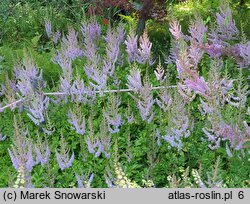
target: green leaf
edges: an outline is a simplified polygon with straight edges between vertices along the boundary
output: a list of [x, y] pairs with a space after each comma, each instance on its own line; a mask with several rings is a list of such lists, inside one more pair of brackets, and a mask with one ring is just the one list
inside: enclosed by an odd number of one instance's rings
[[34, 47], [37, 47], [39, 41], [42, 35], [40, 35], [42, 34], [38, 35], [32, 38], [31, 41], [31, 42]]

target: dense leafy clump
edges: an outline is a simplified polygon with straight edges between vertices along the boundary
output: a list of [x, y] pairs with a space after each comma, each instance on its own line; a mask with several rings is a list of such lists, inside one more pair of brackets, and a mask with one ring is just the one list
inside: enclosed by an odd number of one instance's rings
[[[142, 34], [138, 36], [131, 17], [130, 27], [121, 22], [114, 25], [100, 23], [96, 17], [85, 18], [80, 24], [68, 26], [67, 30], [60, 29], [49, 19], [44, 20], [45, 34], [32, 39], [32, 49], [20, 50], [20, 58], [14, 60], [14, 66], [3, 74], [3, 81], [0, 85], [0, 165], [3, 170], [0, 176], [0, 187], [109, 187], [114, 188], [169, 187], [249, 187], [250, 165], [250, 125], [249, 88], [250, 44], [247, 37], [239, 28], [233, 17], [232, 11], [227, 1], [223, 1], [214, 17], [214, 23], [207, 23], [201, 15], [195, 14], [185, 32], [177, 19], [170, 19], [167, 35], [171, 33], [169, 50], [155, 50], [156, 42], [150, 39], [150, 32], [146, 28]], [[39, 52], [38, 45], [42, 37], [47, 48]], [[0, 64], [6, 66], [4, 57], [1, 57]]]

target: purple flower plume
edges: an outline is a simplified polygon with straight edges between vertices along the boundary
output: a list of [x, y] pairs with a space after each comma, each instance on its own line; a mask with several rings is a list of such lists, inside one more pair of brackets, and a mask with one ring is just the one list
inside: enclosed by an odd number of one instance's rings
[[151, 52], [152, 44], [149, 40], [148, 35], [146, 31], [144, 31], [143, 35], [140, 37], [139, 42], [140, 47], [139, 47], [138, 51], [138, 55], [137, 62], [141, 64], [145, 64], [147, 61], [151, 66], [153, 63], [153, 62], [151, 58]]
[[47, 21], [49, 20], [45, 21], [45, 27], [46, 33], [49, 38], [51, 37], [53, 33], [52, 30], [52, 25], [51, 21]]
[[138, 57], [138, 46], [137, 44], [138, 40], [138, 36], [136, 35], [132, 32], [131, 32], [125, 41], [127, 56], [128, 54], [127, 58], [128, 62], [131, 62], [129, 63], [136, 61], [136, 60]]
[[117, 62], [119, 54], [120, 54], [120, 45], [123, 41], [125, 35], [125, 31], [120, 25], [117, 30], [112, 30], [110, 27], [105, 38], [106, 44], [106, 48], [107, 58], [110, 63], [112, 62], [114, 64]]
[[42, 167], [43, 166], [49, 162], [50, 157], [51, 153], [48, 145], [47, 143], [44, 147], [44, 145], [40, 146], [41, 145], [35, 145], [36, 158], [36, 162], [35, 162], [36, 164], [41, 163]]
[[134, 69], [132, 70], [131, 70], [129, 75], [128, 77], [128, 81], [127, 85], [129, 89], [132, 89], [137, 92], [142, 89], [143, 84], [142, 86], [142, 84], [140, 70], [138, 69]]
[[78, 34], [73, 28], [69, 28], [67, 36], [62, 38], [62, 43], [61, 48], [62, 46], [62, 51], [63, 55], [72, 60], [73, 60], [77, 57], [79, 57], [83, 55], [83, 52], [80, 47], [78, 41]]
[[186, 86], [195, 91], [196, 93], [201, 95], [205, 97], [209, 97], [208, 96], [210, 90], [205, 81], [203, 77], [198, 77], [197, 75], [194, 80], [186, 79], [185, 82]]
[[104, 149], [104, 147], [98, 138], [93, 144], [92, 142], [89, 137], [86, 141], [89, 153], [94, 154], [94, 155], [96, 158], [100, 156]]
[[94, 173], [93, 173], [89, 176], [90, 175], [85, 176], [87, 175], [80, 175], [76, 174], [75, 176], [78, 184], [78, 188], [90, 188], [90, 186], [92, 182], [94, 177]]
[[90, 23], [85, 22], [82, 24], [81, 29], [82, 34], [84, 38], [91, 38], [89, 39], [93, 42], [99, 38], [101, 34], [101, 27], [98, 23], [97, 21], [92, 21], [94, 22], [88, 22]]
[[60, 152], [55, 151], [56, 153], [56, 158], [59, 166], [61, 170], [63, 170], [67, 168], [71, 167], [74, 160], [74, 151], [72, 154], [70, 158], [69, 153], [69, 148], [68, 150], [66, 146], [67, 144], [64, 138], [62, 133], [61, 132], [61, 136], [60, 145], [61, 147]]
[[[85, 120], [84, 116], [82, 116], [81, 112], [79, 113], [78, 111], [78, 115], [75, 113], [70, 109], [68, 115], [68, 122], [73, 126], [73, 130], [74, 128], [78, 134], [83, 135], [84, 135], [85, 131]], [[79, 114], [80, 116], [80, 117], [78, 116]]]
[[56, 150], [56, 158], [59, 166], [61, 170], [63, 170], [67, 168], [71, 167], [74, 160], [74, 152], [72, 153], [71, 158], [69, 158], [68, 154], [59, 154]]
[[28, 104], [25, 108], [26, 108], [28, 112], [27, 114], [30, 119], [37, 125], [38, 125], [42, 124], [45, 120], [45, 113], [49, 105], [49, 98], [46, 96], [45, 96], [42, 94], [35, 93], [32, 97]]

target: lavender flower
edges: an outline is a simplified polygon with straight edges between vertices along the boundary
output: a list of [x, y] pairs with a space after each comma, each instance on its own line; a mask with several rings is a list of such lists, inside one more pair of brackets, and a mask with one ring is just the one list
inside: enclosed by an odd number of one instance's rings
[[92, 40], [91, 36], [87, 35], [85, 35], [84, 42], [84, 48], [83, 55], [88, 58], [87, 59], [88, 61], [95, 65], [99, 64], [100, 60], [100, 57], [97, 52], [97, 47], [96, 42]]
[[[210, 118], [209, 120], [212, 126], [212, 128], [211, 129], [205, 128], [203, 128], [203, 131], [208, 138], [208, 140], [212, 142], [212, 143], [213, 144], [208, 146], [212, 149], [218, 148], [220, 146], [220, 142], [223, 140], [226, 140], [230, 142], [230, 147], [236, 150], [242, 149], [243, 148], [244, 140], [244, 134], [239, 128], [237, 125], [234, 125], [234, 126], [226, 124], [225, 122], [220, 119], [222, 121], [219, 121], [215, 119]], [[226, 151], [229, 152], [229, 150]]]
[[141, 64], [145, 64], [148, 60], [148, 62], [151, 66], [153, 63], [152, 59], [151, 58], [151, 52], [152, 44], [149, 40], [148, 36], [147, 31], [144, 31], [143, 35], [141, 36], [139, 40], [140, 44], [139, 43], [140, 47], [138, 50], [138, 55], [137, 62]]
[[61, 134], [61, 138], [60, 143], [61, 149], [59, 154], [56, 150], [55, 153], [56, 151], [56, 156], [58, 164], [61, 170], [63, 170], [67, 168], [71, 167], [74, 160], [74, 151], [71, 156], [70, 158], [69, 155], [69, 149], [66, 148], [67, 143], [66, 142], [64, 138], [62, 132]]
[[164, 90], [166, 91], [164, 91], [160, 94], [159, 95], [159, 99], [155, 99], [156, 102], [159, 107], [165, 112], [169, 109], [172, 103], [172, 98], [168, 91]]
[[106, 119], [109, 125], [109, 130], [111, 134], [115, 134], [115, 133], [119, 132], [119, 127], [122, 123], [121, 116], [119, 115], [117, 115], [111, 118], [108, 114], [109, 113], [104, 113]]
[[154, 70], [155, 75], [158, 81], [163, 82], [164, 80], [164, 76], [165, 72], [159, 60], [159, 64], [157, 66], [156, 70]]
[[169, 29], [171, 33], [177, 41], [184, 38], [184, 35], [181, 30], [181, 27], [178, 21], [173, 21], [171, 22], [170, 23], [170, 27]]
[[61, 33], [58, 29], [53, 35], [52, 40], [55, 44], [57, 44], [59, 39], [60, 39], [61, 35]]
[[80, 76], [78, 73], [76, 79], [73, 83], [70, 89], [71, 101], [73, 101], [81, 103], [85, 103], [87, 102], [86, 95], [86, 89], [84, 83], [84, 82], [81, 78], [80, 80]]
[[191, 63], [190, 59], [189, 59], [187, 50], [183, 50], [177, 57], [177, 59], [175, 61], [176, 66], [178, 74], [179, 79], [180, 78], [182, 78], [187, 77], [184, 75], [190, 74], [187, 72], [191, 72], [190, 69], [193, 65]]
[[207, 98], [210, 91], [210, 90], [205, 81], [203, 77], [198, 77], [197, 75], [194, 80], [186, 79], [185, 82], [186, 86], [195, 91], [196, 93], [201, 95], [205, 97], [206, 98]]
[[135, 95], [133, 95], [129, 93], [136, 102], [141, 116], [143, 121], [147, 120], [148, 122], [149, 123], [150, 123], [154, 116], [153, 108], [154, 100], [151, 91], [152, 86], [150, 83], [148, 78], [145, 78], [144, 83], [145, 84], [142, 84], [140, 75], [140, 71], [136, 68], [134, 68], [130, 73], [130, 74], [128, 77], [128, 81], [127, 86], [135, 91]]
[[[44, 84], [43, 87], [45, 87], [45, 84], [42, 79], [42, 70], [39, 74], [39, 71], [32, 58], [28, 57], [26, 53], [25, 53], [23, 61], [23, 63], [15, 66], [14, 69], [15, 76], [17, 80], [17, 84], [16, 86], [23, 96], [27, 97], [30, 95], [32, 95], [35, 90], [34, 89], [34, 81], [36, 81], [40, 83], [40, 85]], [[42, 86], [39, 87], [42, 88]]]
[[195, 68], [197, 68], [197, 66], [201, 59], [203, 55], [204, 51], [201, 48], [203, 47], [201, 46], [204, 42], [206, 37], [207, 28], [204, 24], [203, 20], [201, 18], [197, 18], [189, 27], [189, 32], [190, 34], [189, 41], [190, 39], [189, 55]]
[[107, 71], [99, 69], [97, 66], [98, 65], [90, 64], [84, 66], [84, 70], [88, 77], [96, 83], [90, 82], [90, 85], [94, 87], [97, 90], [101, 91], [105, 90], [107, 83], [108, 78], [107, 73]]
[[130, 32], [130, 33], [126, 40], [125, 41], [126, 49], [127, 55], [128, 53], [127, 59], [129, 63], [136, 61], [136, 60], [138, 57], [138, 47], [137, 43], [138, 41], [138, 37], [134, 32]]
[[72, 61], [71, 59], [67, 57], [63, 54], [57, 51], [57, 55], [54, 57], [52, 61], [56, 64], [58, 64], [61, 68], [63, 72], [63, 75], [61, 75], [69, 81], [71, 81], [72, 77], [73, 70], [72, 69]]
[[72, 153], [71, 158], [69, 158], [68, 154], [63, 155], [59, 154], [56, 150], [56, 155], [57, 161], [59, 166], [62, 171], [67, 168], [71, 167], [74, 160], [74, 152]]
[[127, 120], [130, 125], [134, 120], [134, 116], [132, 115], [128, 116], [127, 115]]
[[[184, 100], [180, 98], [178, 94], [175, 94], [173, 98], [172, 107], [169, 111], [169, 123], [166, 129], [166, 135], [162, 136], [163, 139], [170, 144], [170, 148], [172, 147], [176, 147], [179, 152], [182, 148], [183, 144], [182, 139], [185, 138], [189, 137], [193, 128], [193, 122], [191, 122], [186, 110], [185, 109], [185, 102]], [[159, 132], [158, 134], [157, 132], [158, 136], [159, 138]]]
[[90, 39], [92, 42], [96, 40], [100, 37], [101, 33], [101, 28], [97, 21], [94, 20], [94, 21], [88, 23], [86, 22], [82, 23], [81, 30], [82, 33], [85, 38], [90, 38]]
[[149, 82], [148, 78], [147, 77], [144, 81], [144, 85], [140, 88], [139, 92], [139, 96], [137, 97], [130, 94], [134, 99], [136, 101], [138, 109], [139, 109], [140, 114], [143, 121], [147, 120], [148, 123], [150, 123], [154, 117], [153, 106], [155, 102], [155, 101], [151, 92], [151, 88], [152, 86]]
[[28, 131], [25, 131], [19, 127], [22, 124], [18, 124], [16, 118], [14, 118], [14, 136], [13, 145], [11, 149], [8, 148], [8, 150], [12, 163], [16, 170], [17, 171], [18, 171], [20, 167], [24, 167], [26, 172], [31, 172], [33, 167], [35, 164], [32, 153], [32, 143], [26, 137], [26, 136], [28, 133]]
[[46, 144], [41, 144], [39, 145], [35, 145], [36, 157], [36, 162], [35, 162], [36, 164], [41, 163], [42, 167], [43, 166], [49, 162], [51, 152], [50, 151], [48, 144], [44, 145]]
[[189, 38], [192, 44], [202, 45], [204, 41], [204, 37], [205, 37], [207, 31], [207, 27], [204, 24], [203, 20], [201, 18], [197, 18], [194, 22], [193, 21], [189, 27], [190, 38]]
[[94, 177], [94, 173], [93, 172], [90, 176], [88, 175], [89, 176], [84, 175], [80, 175], [76, 174], [75, 176], [77, 180], [78, 186], [78, 188], [90, 188], [92, 182]]
[[44, 115], [46, 110], [47, 110], [49, 103], [49, 99], [48, 97], [43, 95], [44, 94], [35, 93], [32, 97], [28, 104], [27, 104], [25, 108], [29, 111], [28, 112], [27, 114], [30, 119], [37, 125], [44, 123], [45, 119], [45, 115]]
[[189, 124], [189, 120], [188, 117], [185, 117], [184, 120], [184, 124], [180, 125], [179, 126], [177, 122], [175, 122], [175, 126], [179, 128], [171, 128], [166, 130], [166, 135], [162, 137], [165, 140], [172, 146], [170, 147], [177, 147], [177, 148], [179, 152], [182, 148], [183, 143], [182, 142], [181, 138], [185, 138], [189, 137], [191, 133], [190, 132], [188, 122]]
[[[10, 80], [8, 76], [9, 75], [6, 75], [5, 80], [4, 93], [5, 98], [7, 99], [10, 104], [10, 109], [13, 110], [17, 107], [19, 107], [19, 109], [20, 113], [23, 109], [22, 105], [21, 103], [17, 104], [16, 101], [20, 99], [18, 97], [17, 99], [18, 88], [17, 90], [16, 84], [14, 80]], [[0, 108], [0, 113], [4, 111], [4, 107]]]
[[239, 50], [240, 56], [243, 60], [243, 62], [241, 62], [240, 66], [242, 67], [246, 67], [250, 65], [250, 42], [247, 43], [242, 45], [239, 45]]
[[[96, 158], [99, 157], [102, 152], [103, 152], [104, 148], [99, 139], [97, 139], [95, 143], [92, 143], [89, 137], [87, 140], [88, 141], [86, 141], [89, 153], [94, 154], [94, 155]], [[98, 148], [97, 150], [95, 149]]]
[[143, 85], [142, 85], [140, 73], [139, 69], [135, 68], [136, 69], [132, 69], [130, 72], [130, 75], [128, 77], [128, 81], [127, 85], [129, 89], [132, 89], [137, 92], [142, 89]]
[[62, 38], [62, 43], [61, 48], [62, 46], [62, 52], [64, 56], [72, 60], [73, 60], [77, 57], [79, 57], [83, 55], [83, 51], [80, 48], [78, 44], [78, 38], [77, 40], [78, 34], [73, 28], [69, 28], [67, 36]]
[[[101, 153], [102, 153], [104, 148], [100, 141], [100, 140], [96, 134], [94, 133], [93, 124], [93, 120], [91, 114], [88, 120], [88, 124], [89, 130], [88, 135], [86, 139], [86, 142], [89, 153], [94, 155], [95, 157], [99, 157]], [[96, 149], [97, 147], [97, 151]]]
[[161, 141], [161, 137], [159, 129], [156, 129], [156, 132], [157, 144], [159, 147], [162, 145]]
[[84, 135], [85, 131], [85, 119], [80, 110], [78, 108], [77, 110], [77, 114], [75, 114], [70, 108], [68, 115], [68, 122], [73, 126], [73, 130], [74, 128], [78, 134], [83, 135]]
[[198, 64], [202, 58], [202, 57], [204, 53], [204, 52], [201, 48], [194, 44], [191, 44], [189, 50], [189, 55], [191, 62], [191, 64], [195, 67], [193, 68], [197, 69]]
[[231, 157], [233, 156], [231, 151], [229, 147], [228, 148], [228, 143], [226, 143], [226, 151], [228, 155], [228, 157], [232, 158]]
[[171, 131], [173, 131], [172, 133], [167, 131], [167, 134], [165, 136], [161, 137], [172, 146], [170, 147], [177, 147], [177, 148], [179, 152], [182, 148], [182, 143], [181, 138], [182, 134], [177, 130], [172, 129]]
[[179, 82], [177, 86], [178, 90], [178, 93], [182, 96], [185, 101], [191, 101], [189, 102], [193, 101], [196, 95], [193, 91], [192, 93], [192, 89], [186, 86]]
[[49, 20], [45, 21], [45, 29], [48, 37], [50, 38], [51, 37], [53, 33], [52, 32], [52, 25], [51, 21], [47, 21]]
[[104, 115], [106, 120], [108, 124], [108, 128], [111, 134], [115, 134], [115, 133], [119, 132], [119, 128], [122, 124], [122, 121], [121, 116], [118, 112], [119, 107], [120, 103], [121, 103], [119, 98], [114, 95], [111, 95], [108, 106], [106, 111], [104, 111]]
[[118, 59], [118, 58], [120, 51], [120, 47], [119, 49], [121, 42], [122, 42], [125, 35], [125, 31], [120, 25], [117, 30], [118, 31], [111, 30], [111, 28], [109, 28], [107, 34], [105, 38], [104, 38], [106, 42], [106, 49], [107, 57], [108, 61], [113, 63], [115, 64]]
[[210, 44], [212, 45], [206, 44], [205, 46], [205, 50], [210, 56], [211, 57], [215, 58], [215, 57], [217, 58], [221, 56], [223, 52], [223, 46], [219, 44]]
[[222, 40], [230, 40], [235, 39], [239, 32], [235, 24], [235, 22], [232, 17], [232, 11], [228, 8], [230, 7], [226, 7], [226, 5], [221, 5], [220, 9], [220, 13], [217, 13], [216, 15], [217, 27], [218, 25], [216, 32], [217, 30], [217, 33]]
[[200, 98], [201, 105], [198, 106], [198, 108], [203, 116], [205, 116], [207, 114], [211, 114], [212, 113], [214, 109], [208, 106], [208, 104], [201, 99], [203, 98]]

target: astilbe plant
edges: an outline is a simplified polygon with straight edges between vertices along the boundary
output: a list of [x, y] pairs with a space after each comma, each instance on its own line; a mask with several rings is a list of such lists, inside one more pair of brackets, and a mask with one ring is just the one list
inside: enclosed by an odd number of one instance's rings
[[53, 30], [53, 26], [51, 21], [47, 20], [45, 22], [45, 30], [48, 37], [49, 38], [56, 44], [57, 44], [61, 36], [61, 32], [58, 30], [54, 32]]
[[[216, 60], [211, 62], [210, 70], [208, 74], [208, 78], [207, 83], [210, 88], [214, 92], [211, 92], [210, 97], [204, 101], [200, 98], [201, 103], [200, 106], [200, 110], [202, 115], [208, 115], [208, 120], [212, 127], [204, 127], [203, 130], [208, 139], [212, 144], [208, 145], [212, 149], [219, 148], [221, 141], [225, 140], [229, 142], [230, 148], [226, 142], [226, 151], [230, 157], [232, 156], [231, 149], [239, 150], [243, 148], [245, 139], [248, 137], [245, 130], [243, 132], [240, 127], [243, 122], [242, 119], [238, 120], [234, 125], [227, 122], [223, 119], [222, 108], [227, 104], [240, 108], [239, 110], [245, 107], [246, 98], [248, 93], [247, 92], [247, 87], [240, 83], [238, 85], [237, 91], [240, 95], [237, 97], [231, 95], [234, 91], [233, 85], [234, 81], [227, 78], [227, 76], [223, 77], [220, 76], [220, 71], [222, 64], [221, 60]], [[240, 111], [237, 112], [241, 115]], [[242, 79], [242, 76], [238, 77]], [[234, 102], [232, 101], [234, 98]]]
[[71, 101], [74, 102], [78, 103], [82, 103], [86, 104], [88, 102], [87, 97], [88, 91], [86, 86], [85, 88], [84, 80], [80, 78], [80, 76], [77, 72], [76, 78], [73, 82], [71, 87], [70, 90]]
[[40, 163], [43, 167], [44, 166], [48, 163], [50, 159], [51, 153], [48, 143], [47, 139], [45, 137], [45, 141], [42, 141], [42, 139], [39, 135], [38, 133], [38, 138], [36, 144], [34, 145], [34, 149], [36, 153], [36, 158], [35, 163], [36, 165]]
[[23, 108], [22, 104], [16, 102], [18, 101], [22, 101], [17, 94], [18, 90], [16, 86], [15, 80], [13, 80], [9, 79], [8, 75], [6, 75], [5, 80], [5, 85], [2, 85], [2, 93], [5, 97], [3, 101], [2, 105], [3, 107], [0, 107], [0, 113], [4, 111], [4, 107], [3, 105], [6, 103], [8, 104], [7, 106], [12, 110], [13, 110], [18, 107], [19, 107], [19, 111], [22, 111], [23, 109]]
[[44, 123], [45, 123], [45, 112], [48, 108], [49, 104], [49, 99], [48, 97], [43, 95], [44, 94], [35, 93], [32, 97], [27, 105], [25, 105], [25, 109], [29, 112], [27, 114], [28, 116], [34, 123], [35, 124], [39, 126]]
[[23, 187], [30, 187], [32, 186], [31, 179], [31, 172], [34, 166], [35, 166], [35, 162], [33, 158], [33, 146], [32, 142], [30, 138], [28, 138], [28, 129], [25, 130], [23, 129], [24, 125], [18, 122], [15, 116], [14, 117], [13, 125], [14, 127], [14, 131], [13, 146], [9, 149], [8, 150], [12, 163], [17, 172], [21, 171], [25, 181], [21, 183], [26, 186]]
[[[170, 31], [173, 36], [172, 45], [167, 63], [174, 62], [176, 66], [178, 82], [177, 86], [170, 86], [168, 74], [160, 63], [154, 71], [156, 79], [152, 79], [148, 67], [153, 64], [151, 49], [152, 45], [146, 30], [143, 35], [139, 37], [132, 31], [126, 36], [125, 31], [120, 24], [116, 29], [109, 26], [105, 35], [102, 38], [101, 27], [95, 19], [89, 22], [83, 22], [80, 33], [72, 28], [68, 28], [68, 33], [64, 35], [53, 59], [54, 63], [58, 64], [61, 70], [58, 92], [54, 93], [44, 93], [46, 85], [42, 77], [42, 73], [32, 59], [26, 57], [21, 63], [16, 65], [14, 70], [15, 80], [6, 79], [5, 85], [1, 85], [0, 94], [3, 105], [0, 112], [10, 106], [13, 110], [18, 104], [21, 111], [24, 106], [30, 119], [41, 128], [42, 124], [47, 126], [50, 99], [48, 95], [57, 95], [60, 101], [71, 102], [67, 117], [69, 124], [79, 136], [82, 143], [81, 154], [85, 154], [85, 163], [89, 156], [95, 160], [106, 157], [106, 161], [112, 161], [115, 138], [125, 130], [120, 131], [121, 126], [128, 128], [137, 123], [134, 109], [129, 107], [123, 119], [124, 104], [120, 95], [112, 94], [102, 110], [98, 116], [83, 110], [95, 107], [97, 101], [106, 102], [105, 96], [113, 92], [129, 92], [136, 104], [139, 115], [143, 121], [147, 121], [146, 129], [151, 137], [146, 139], [149, 144], [148, 158], [147, 163], [149, 164], [148, 173], [151, 176], [161, 151], [167, 143], [169, 149], [176, 148], [180, 154], [187, 139], [192, 134], [194, 123], [189, 113], [197, 102], [200, 113], [194, 113], [196, 119], [201, 117], [206, 125], [199, 129], [209, 142], [209, 148], [213, 150], [221, 147], [225, 148], [227, 154], [231, 158], [236, 150], [240, 150], [243, 156], [250, 136], [250, 128], [245, 114], [250, 112], [246, 106], [249, 92], [248, 87], [245, 83], [240, 69], [238, 79], [230, 79], [230, 75], [222, 75], [223, 57], [232, 56], [241, 67], [247, 67], [249, 63], [249, 42], [238, 43], [237, 39], [239, 34], [229, 8], [222, 6], [216, 17], [217, 21], [215, 28], [211, 32], [199, 15], [192, 21], [186, 35], [182, 31], [178, 21], [171, 22]], [[53, 169], [49, 160], [51, 156], [49, 141], [38, 138], [37, 143], [33, 144], [28, 138], [24, 130], [15, 129], [15, 138], [13, 142], [13, 147], [8, 149], [13, 165], [20, 175], [18, 186], [27, 186], [34, 166], [39, 164], [49, 172]], [[120, 164], [116, 158], [114, 167], [116, 172], [115, 179], [109, 171], [106, 180], [109, 187], [140, 187], [136, 183], [131, 181], [123, 171]], [[73, 151], [71, 155], [63, 134], [61, 135], [60, 149], [55, 150], [57, 162], [62, 171], [72, 166], [75, 156]], [[118, 63], [122, 68], [123, 59], [127, 59], [124, 64], [132, 67], [127, 78], [127, 89], [117, 90], [108, 90], [108, 87], [123, 87], [123, 79], [116, 70]], [[221, 187], [221, 182], [209, 176], [207, 182], [203, 181], [202, 174], [194, 169], [193, 176], [199, 187]], [[133, 144], [139, 140], [131, 135], [129, 129], [126, 133], [127, 144], [124, 153], [129, 162], [136, 160]], [[87, 176], [75, 174], [79, 187], [89, 187], [92, 181], [94, 173]], [[206, 76], [200, 76], [202, 59], [207, 54], [213, 59]], [[58, 34], [54, 33], [51, 22], [46, 22], [46, 31], [49, 38], [53, 39]], [[178, 186], [179, 179], [173, 177], [168, 180], [174, 183], [172, 187]], [[76, 65], [76, 59], [84, 63], [81, 71]], [[228, 117], [228, 109], [236, 113], [236, 117]], [[178, 92], [172, 94], [170, 87], [178, 87]], [[139, 66], [146, 69], [146, 74], [142, 75]], [[52, 180], [48, 185], [53, 186], [55, 180], [54, 176]], [[187, 178], [186, 185], [194, 187]], [[189, 172], [187, 170], [182, 179], [188, 177]], [[123, 44], [125, 45], [125, 57], [122, 52]], [[153, 81], [159, 85], [159, 87], [153, 87]], [[46, 128], [42, 128], [43, 133], [47, 134]], [[155, 88], [159, 92], [153, 95]], [[155, 127], [160, 121], [161, 127]], [[0, 140], [4, 140], [4, 136], [0, 136]], [[87, 122], [84, 118], [90, 117]], [[156, 131], [151, 132], [151, 127]], [[99, 99], [98, 94], [103, 97]], [[8, 106], [6, 99], [10, 102]]]
[[80, 109], [79, 104], [77, 104], [75, 110], [69, 109], [68, 115], [67, 115], [68, 117], [68, 121], [71, 125], [72, 129], [75, 129], [76, 133], [81, 134], [79, 135], [84, 135], [86, 126], [85, 120], [85, 116], [83, 116], [83, 114]]
[[89, 130], [86, 134], [86, 142], [89, 153], [94, 155], [96, 158], [100, 156], [104, 148], [104, 147], [101, 142], [99, 138], [96, 134], [93, 127], [93, 122], [92, 115], [90, 115], [88, 120], [88, 124]]
[[83, 47], [84, 45], [83, 53], [86, 58], [92, 63], [94, 64], [98, 64], [100, 60], [100, 56], [98, 54], [97, 49], [98, 43], [100, 40], [101, 32], [101, 28], [99, 24], [95, 21], [93, 23], [91, 22], [88, 23], [86, 22], [82, 24], [81, 29], [83, 37]]
[[133, 30], [131, 30], [124, 43], [125, 43], [126, 46], [127, 60], [129, 63], [135, 62], [138, 57], [138, 37]]
[[171, 108], [168, 116], [169, 120], [166, 130], [166, 135], [162, 136], [162, 137], [165, 141], [169, 143], [170, 147], [176, 147], [179, 152], [182, 148], [183, 144], [183, 139], [189, 137], [194, 126], [193, 121], [190, 119], [185, 107], [186, 104], [184, 100], [180, 98], [181, 97], [177, 94], [176, 94], [173, 99], [173, 103], [171, 104]]
[[120, 26], [116, 29], [109, 28], [105, 37], [104, 38], [106, 45], [106, 56], [101, 61], [97, 50], [97, 49], [95, 41], [91, 40], [90, 36], [84, 36], [85, 38], [84, 42], [85, 46], [86, 52], [85, 56], [87, 57], [87, 62], [84, 66], [84, 69], [85, 73], [88, 77], [90, 79], [89, 84], [96, 90], [101, 92], [102, 93], [106, 88], [108, 80], [109, 77], [113, 77], [115, 70], [115, 65], [118, 60], [120, 57], [120, 46], [124, 39], [125, 32], [123, 28]]
[[17, 64], [14, 68], [14, 73], [17, 83], [16, 85], [18, 90], [22, 94], [20, 95], [24, 97], [28, 97], [31, 95], [36, 91], [41, 91], [41, 89], [45, 88], [46, 84], [43, 80], [42, 77], [42, 71], [40, 71], [32, 58], [28, 56], [27, 51], [24, 51], [24, 57], [22, 63]]
[[60, 146], [61, 150], [58, 152], [56, 149], [55, 153], [56, 151], [56, 156], [57, 162], [61, 170], [63, 171], [63, 170], [68, 168], [71, 167], [74, 160], [74, 151], [71, 155], [70, 157], [69, 153], [69, 149], [67, 148], [67, 144], [64, 137], [62, 131], [61, 133]]
[[107, 125], [106, 119], [103, 118], [102, 123], [101, 121], [100, 132], [100, 140], [103, 147], [102, 152], [103, 154], [104, 152], [105, 157], [109, 159], [111, 155], [110, 152], [112, 139], [112, 135], [109, 131], [111, 130], [108, 130], [108, 123]]
[[111, 134], [115, 134], [115, 133], [119, 132], [119, 128], [122, 124], [123, 122], [121, 116], [118, 111], [121, 103], [121, 101], [119, 97], [114, 95], [115, 94], [111, 94], [109, 102], [107, 105], [107, 106], [106, 110], [103, 111], [105, 119], [106, 119], [108, 126], [109, 131]]
[[138, 37], [132, 29], [130, 32], [130, 33], [125, 41], [127, 56], [128, 54], [127, 59], [129, 63], [131, 63], [136, 61], [140, 64], [144, 64], [149, 63], [147, 64], [151, 65], [155, 62], [153, 62], [151, 54], [152, 44], [149, 39], [148, 34], [146, 29], [141, 37], [140, 35], [139, 42], [139, 48], [138, 45]]
[[150, 65], [154, 64], [153, 63], [151, 56], [151, 52], [152, 44], [149, 39], [148, 34], [146, 29], [143, 33], [143, 34], [139, 39], [139, 44], [138, 55], [137, 62], [141, 64], [145, 64], [146, 62]]
[[119, 57], [120, 53], [120, 46], [123, 41], [124, 41], [125, 31], [121, 24], [120, 24], [116, 30], [109, 28], [105, 37], [106, 47], [106, 58], [107, 58], [105, 62], [108, 64], [109, 68], [109, 75], [112, 76], [113, 76], [115, 67], [115, 63], [116, 63]]
[[64, 37], [62, 38], [61, 45], [62, 52], [65, 57], [70, 59], [73, 60], [78, 57], [82, 56], [83, 52], [80, 47], [78, 43], [78, 32], [73, 29], [74, 28], [69, 28], [68, 30], [68, 34]]
[[143, 84], [141, 80], [140, 71], [136, 68], [134, 68], [130, 73], [130, 75], [128, 77], [128, 81], [127, 86], [131, 89], [135, 91], [135, 93], [134, 95], [130, 94], [135, 101], [139, 110], [141, 117], [143, 121], [147, 121], [149, 123], [151, 122], [154, 116], [153, 106], [155, 102], [151, 91], [152, 85], [151, 85], [147, 76], [145, 76], [144, 82]]
[[91, 183], [92, 183], [94, 177], [94, 173], [93, 172], [90, 176], [88, 175], [80, 175], [76, 174], [75, 176], [77, 181], [78, 187], [79, 188], [89, 188], [91, 187]]
[[[222, 109], [227, 103], [236, 107], [241, 107], [240, 110], [243, 109], [248, 93], [248, 87], [241, 84], [234, 92], [233, 90], [234, 80], [231, 80], [226, 77], [220, 77], [220, 71], [221, 63], [219, 57], [226, 56], [233, 56], [236, 60], [246, 61], [240, 54], [236, 47], [242, 47], [237, 43], [235, 47], [231, 47], [230, 43], [235, 40], [239, 33], [232, 16], [231, 11], [227, 5], [221, 5], [220, 9], [221, 13], [217, 13], [217, 26], [213, 33], [214, 34], [208, 33], [208, 39], [206, 39], [208, 29], [200, 18], [198, 18], [189, 26], [189, 36], [183, 34], [178, 22], [174, 21], [170, 24], [170, 31], [173, 36], [173, 44], [178, 46], [176, 48], [171, 50], [169, 59], [174, 62], [175, 62], [179, 78], [178, 89], [180, 94], [184, 97], [186, 101], [192, 101], [195, 96], [192, 92], [199, 96], [201, 103], [199, 109], [202, 115], [207, 115], [212, 126], [211, 129], [204, 127], [203, 130], [208, 138], [213, 144], [210, 148], [214, 149], [219, 147], [222, 140], [229, 141], [230, 149], [226, 142], [226, 150], [229, 156], [231, 156], [230, 148], [238, 150], [244, 148], [243, 144], [247, 137], [246, 131], [241, 128], [243, 121], [239, 122], [233, 126], [223, 118]], [[206, 81], [204, 77], [200, 76], [198, 72], [199, 68], [199, 63], [205, 50], [210, 56], [216, 58], [212, 61], [210, 71], [208, 75], [208, 80]], [[208, 44], [204, 44], [208, 40]]]

